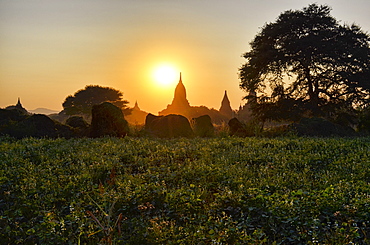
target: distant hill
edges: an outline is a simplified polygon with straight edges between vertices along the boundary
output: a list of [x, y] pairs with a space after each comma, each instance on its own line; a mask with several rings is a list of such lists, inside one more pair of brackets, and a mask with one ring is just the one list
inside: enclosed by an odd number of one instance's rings
[[29, 111], [30, 113], [39, 114], [43, 114], [48, 115], [60, 112], [58, 111], [45, 108], [36, 108], [38, 109], [30, 110]]

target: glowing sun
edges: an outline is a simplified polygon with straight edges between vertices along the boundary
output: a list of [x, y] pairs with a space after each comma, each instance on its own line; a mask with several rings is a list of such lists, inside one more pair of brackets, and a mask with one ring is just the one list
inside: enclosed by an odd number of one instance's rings
[[162, 86], [167, 86], [175, 82], [178, 75], [176, 70], [173, 66], [169, 65], [164, 65], [157, 67], [154, 71], [154, 78], [157, 83]]

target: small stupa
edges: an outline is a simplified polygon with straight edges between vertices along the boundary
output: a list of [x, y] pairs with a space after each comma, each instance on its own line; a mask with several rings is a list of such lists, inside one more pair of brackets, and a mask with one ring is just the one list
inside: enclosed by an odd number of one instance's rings
[[134, 104], [133, 110], [140, 110], [139, 105], [138, 107], [138, 103], [139, 102], [135, 101], [135, 106]]
[[23, 107], [20, 101], [20, 99], [18, 96], [18, 100], [16, 105], [9, 106], [4, 109], [11, 110], [17, 110], [25, 114], [29, 114], [27, 110]]
[[136, 101], [134, 106], [135, 107], [131, 108], [131, 112], [127, 115], [125, 115], [125, 118], [130, 124], [135, 125], [140, 125], [145, 124], [145, 119], [148, 113], [144, 111], [141, 110], [139, 106], [137, 101]]
[[248, 121], [252, 119], [253, 119], [251, 107], [256, 103], [257, 94], [255, 93], [257, 92], [251, 91], [246, 98], [248, 98], [246, 103], [242, 106], [241, 104], [240, 106], [237, 115], [237, 116], [239, 120]]

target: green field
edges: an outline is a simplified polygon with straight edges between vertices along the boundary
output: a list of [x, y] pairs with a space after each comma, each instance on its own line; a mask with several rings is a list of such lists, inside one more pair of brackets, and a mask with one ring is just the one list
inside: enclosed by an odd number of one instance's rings
[[127, 137], [122, 139], [112, 138], [90, 139], [31, 139], [15, 140], [11, 138], [0, 138], [0, 196], [0, 244], [251, 244], [370, 244], [370, 138], [243, 138], [177, 139], [167, 140]]

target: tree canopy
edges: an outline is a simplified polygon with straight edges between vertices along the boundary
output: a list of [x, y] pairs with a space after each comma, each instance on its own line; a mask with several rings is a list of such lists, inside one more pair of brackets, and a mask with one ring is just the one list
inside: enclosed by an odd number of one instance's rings
[[73, 96], [71, 95], [68, 96], [63, 103], [64, 112], [68, 115], [79, 115], [83, 114], [87, 115], [91, 115], [91, 110], [93, 105], [100, 104], [104, 102], [109, 102], [120, 108], [124, 111], [127, 107], [128, 101], [122, 99], [123, 93], [120, 91], [113, 88], [108, 87], [104, 87], [97, 85], [89, 85], [82, 89], [77, 91]]
[[370, 78], [370, 37], [356, 25], [342, 25], [330, 14], [331, 8], [325, 5], [312, 4], [300, 10], [290, 10], [280, 14], [276, 21], [265, 25], [251, 43], [251, 50], [243, 55], [246, 60], [245, 64], [239, 69], [240, 87], [251, 94], [258, 94], [255, 110], [263, 114], [265, 118], [276, 119], [290, 118], [308, 112], [312, 115], [323, 115], [334, 108], [346, 108], [363, 107], [369, 104]]

